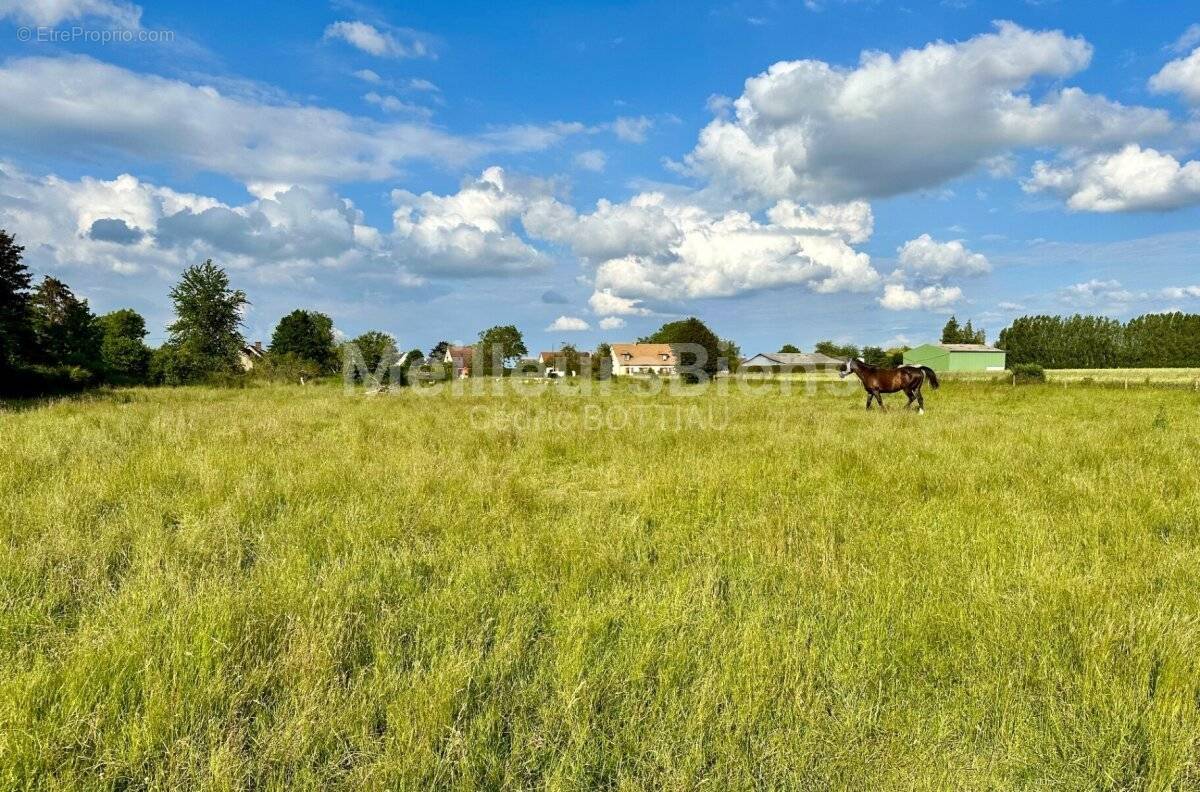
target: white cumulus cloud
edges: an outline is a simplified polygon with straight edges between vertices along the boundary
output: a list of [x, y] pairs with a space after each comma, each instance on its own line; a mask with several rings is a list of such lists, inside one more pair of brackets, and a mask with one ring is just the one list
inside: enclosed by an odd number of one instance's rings
[[856, 201], [843, 204], [828, 204], [813, 206], [803, 206], [785, 198], [769, 209], [767, 214], [771, 222], [781, 227], [806, 233], [836, 235], [852, 245], [867, 241], [873, 233], [874, 219], [870, 204], [864, 201]]
[[626, 320], [620, 317], [612, 316], [614, 317], [604, 317], [599, 322], [599, 326], [601, 329], [608, 330], [620, 329], [626, 326]]
[[1200, 203], [1200, 161], [1193, 160], [1182, 164], [1171, 155], [1130, 143], [1118, 152], [1084, 156], [1072, 162], [1054, 164], [1040, 161], [1034, 165], [1031, 176], [1022, 185], [1027, 192], [1048, 192], [1063, 197], [1069, 210], [1095, 212], [1162, 211]]
[[1149, 88], [1156, 93], [1177, 93], [1193, 104], [1200, 104], [1200, 47], [1186, 57], [1169, 62], [1157, 73], [1149, 79]]
[[0, 225], [18, 234], [33, 266], [43, 269], [106, 270], [122, 274], [154, 272], [171, 275], [185, 264], [211, 257], [234, 269], [249, 270], [274, 277], [318, 266], [339, 266], [389, 255], [377, 230], [365, 224], [361, 213], [351, 202], [324, 191], [294, 187], [240, 206], [230, 206], [208, 196], [180, 192], [123, 174], [109, 181], [87, 177], [72, 181], [53, 176], [34, 178], [8, 165], [0, 165]]
[[612, 293], [611, 290], [603, 289], [594, 292], [589, 298], [589, 306], [596, 314], [647, 315], [652, 312], [642, 304], [642, 300], [621, 297]]
[[705, 178], [729, 195], [767, 202], [785, 198], [824, 202], [887, 196], [933, 187], [977, 168], [1016, 148], [1110, 144], [1170, 130], [1172, 123], [1165, 111], [1126, 106], [1072, 87], [1053, 90], [1038, 102], [1025, 93], [1037, 79], [1063, 79], [1087, 67], [1093, 51], [1088, 42], [1053, 31], [1032, 31], [1001, 21], [995, 31], [956, 43], [937, 42], [893, 56], [882, 52], [864, 52], [856, 69], [840, 68], [818, 60], [782, 61], [748, 80], [730, 115], [720, 115], [705, 127], [683, 166], [688, 173]]
[[560, 315], [546, 329], [546, 331], [562, 331], [567, 332], [586, 331], [590, 329], [590, 325], [582, 318]]
[[886, 284], [883, 295], [879, 300], [880, 305], [889, 310], [934, 310], [946, 308], [961, 300], [963, 295], [959, 287], [930, 286], [917, 289], [911, 289], [901, 284]]
[[398, 255], [414, 269], [433, 274], [459, 276], [515, 274], [547, 268], [551, 262], [545, 255], [527, 243], [517, 231], [516, 224], [526, 207], [528, 198], [524, 191], [513, 188], [512, 179], [500, 167], [489, 167], [476, 179], [465, 183], [457, 193], [441, 195], [428, 192], [418, 195], [402, 190], [393, 191], [393, 238]]
[[918, 237], [905, 243], [898, 249], [900, 269], [907, 275], [927, 280], [939, 280], [948, 276], [982, 274], [990, 271], [991, 265], [984, 255], [970, 251], [961, 241], [938, 242], [928, 234], [923, 234]]
[[[827, 209], [799, 209], [793, 206], [779, 208], [772, 216], [785, 222], [796, 221], [797, 229], [777, 222], [762, 223], [743, 211], [716, 212], [654, 192], [640, 194], [624, 204], [599, 201], [593, 213], [580, 215], [558, 204], [534, 206], [524, 219], [527, 230], [542, 238], [567, 244], [594, 268], [595, 299], [602, 303], [613, 298], [654, 301], [730, 296], [765, 288], [804, 285], [816, 292], [867, 290], [880, 280], [867, 255], [852, 249], [844, 237], [862, 238], [866, 215], [861, 208], [841, 213]], [[593, 303], [596, 313], [621, 314], [629, 310], [604, 310]]]

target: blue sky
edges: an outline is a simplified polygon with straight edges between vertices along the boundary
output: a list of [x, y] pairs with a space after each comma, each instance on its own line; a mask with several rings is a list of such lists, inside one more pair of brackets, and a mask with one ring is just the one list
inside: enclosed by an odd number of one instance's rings
[[489, 324], [517, 324], [532, 350], [633, 339], [680, 315], [696, 314], [749, 353], [832, 338], [860, 343], [919, 343], [933, 338], [951, 311], [995, 333], [1024, 312], [1100, 312], [1123, 317], [1150, 311], [1200, 309], [1200, 14], [1193, 3], [939, 2], [525, 3], [132, 3], [119, 0], [0, 0], [0, 225], [19, 237], [34, 271], [63, 278], [101, 312], [130, 305], [146, 315], [157, 343], [171, 314], [167, 293], [183, 266], [211, 257], [250, 295], [247, 337], [267, 339], [278, 317], [296, 307], [322, 309], [346, 335], [383, 328], [407, 348], [472, 339]]

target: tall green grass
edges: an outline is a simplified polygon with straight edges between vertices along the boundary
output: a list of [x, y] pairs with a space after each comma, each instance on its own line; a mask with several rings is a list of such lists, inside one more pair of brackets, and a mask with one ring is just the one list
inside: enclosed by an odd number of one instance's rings
[[1200, 787], [1200, 500], [1198, 395], [1185, 391], [1001, 387], [951, 382], [927, 396], [928, 414], [864, 412], [862, 393], [582, 395], [564, 386], [530, 396], [345, 395], [338, 387], [142, 390], [0, 414], [0, 784], [4, 789], [698, 789], [1179, 789]]

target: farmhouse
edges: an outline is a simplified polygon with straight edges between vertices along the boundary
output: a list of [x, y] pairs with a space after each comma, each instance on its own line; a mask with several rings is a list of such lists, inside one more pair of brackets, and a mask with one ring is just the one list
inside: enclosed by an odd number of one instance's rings
[[255, 341], [254, 343], [243, 346], [238, 352], [238, 361], [240, 366], [243, 371], [249, 371], [253, 369], [257, 363], [261, 362], [265, 356], [265, 352], [261, 341]]
[[759, 353], [752, 357], [744, 359], [741, 363], [742, 368], [750, 368], [795, 371], [803, 371], [818, 370], [840, 366], [844, 361], [819, 353]]
[[674, 352], [669, 344], [656, 344], [618, 343], [611, 345], [611, 351], [614, 375], [643, 374], [674, 375], [677, 360]]
[[925, 344], [904, 352], [903, 359], [905, 364], [927, 366], [937, 372], [972, 371], [1004, 371], [1006, 364], [1006, 352], [984, 344]]
[[471, 366], [473, 351], [473, 347], [469, 346], [449, 346], [446, 350], [443, 360], [444, 363], [449, 363], [453, 365], [453, 376], [457, 378], [461, 378], [470, 376]]

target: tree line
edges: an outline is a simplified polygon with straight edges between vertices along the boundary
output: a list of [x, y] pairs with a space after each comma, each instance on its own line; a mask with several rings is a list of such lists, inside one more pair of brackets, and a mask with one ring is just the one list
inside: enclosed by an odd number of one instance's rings
[[[341, 344], [336, 339], [332, 319], [321, 312], [298, 309], [279, 319], [266, 350], [246, 347], [242, 317], [249, 301], [244, 291], [232, 288], [227, 273], [211, 260], [186, 268], [170, 293], [175, 316], [164, 343], [154, 350], [144, 342], [148, 334], [144, 317], [128, 307], [99, 316], [61, 280], [47, 276], [36, 286], [13, 236], [0, 229], [0, 396], [31, 396], [72, 391], [98, 385], [179, 385], [197, 383], [228, 383], [249, 376], [300, 382], [346, 370], [355, 378], [401, 387], [417, 377], [429, 380], [449, 379], [455, 372], [447, 358], [450, 342], [438, 341], [426, 355], [416, 348], [402, 354], [391, 334], [373, 329]], [[506, 376], [531, 363], [521, 332], [511, 324], [481, 330], [469, 358], [473, 375]], [[705, 351], [704, 370], [716, 374], [719, 359], [735, 369], [741, 350], [731, 341], [721, 339], [699, 320], [693, 317], [668, 323], [642, 342], [700, 345]], [[574, 346], [566, 345], [557, 354], [556, 366], [560, 371], [604, 376], [611, 368], [609, 345], [602, 343], [588, 362]]]
[[1200, 366], [1200, 315], [1174, 312], [1138, 316], [1124, 323], [1108, 317], [1076, 314], [1068, 317], [1043, 315], [1021, 317], [1000, 333], [997, 346], [1006, 351], [1009, 365], [1037, 364], [1045, 368], [1149, 368], [1176, 367], [1187, 368]]
[[[170, 293], [175, 315], [164, 344], [153, 350], [144, 342], [148, 333], [144, 317], [128, 307], [99, 316], [61, 280], [48, 276], [36, 285], [23, 259], [24, 250], [7, 231], [0, 230], [0, 396], [30, 396], [73, 391], [96, 385], [170, 385], [226, 381], [246, 374], [247, 346], [241, 331], [243, 310], [250, 304], [244, 292], [232, 288], [225, 270], [210, 261], [186, 268]], [[337, 373], [342, 359], [330, 317], [318, 312], [297, 310], [282, 318], [273, 332], [270, 348], [254, 358], [254, 375], [292, 379]], [[401, 359], [391, 335], [371, 330], [352, 340], [372, 372]]]

